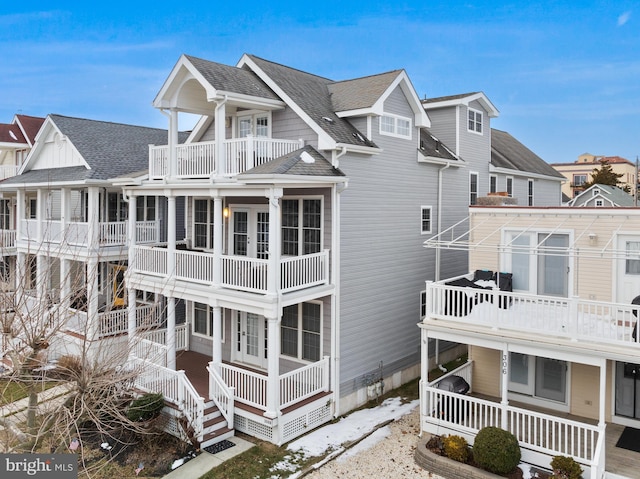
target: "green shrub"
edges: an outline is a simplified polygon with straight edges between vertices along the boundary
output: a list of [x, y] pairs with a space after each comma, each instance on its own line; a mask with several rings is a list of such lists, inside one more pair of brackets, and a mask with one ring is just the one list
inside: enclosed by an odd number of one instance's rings
[[127, 417], [132, 421], [136, 422], [149, 420], [159, 415], [164, 405], [164, 399], [162, 393], [147, 393], [132, 401], [127, 412]]
[[581, 479], [582, 477], [583, 470], [579, 464], [571, 457], [565, 456], [555, 456], [551, 462], [551, 467], [554, 475], [550, 476], [554, 479]]
[[459, 462], [466, 463], [469, 457], [469, 453], [468, 444], [465, 438], [457, 435], [451, 435], [443, 438], [444, 450], [446, 456], [453, 460]]
[[479, 431], [475, 439], [473, 450], [473, 456], [476, 463], [485, 470], [498, 474], [506, 474], [512, 472], [520, 462], [521, 454], [520, 448], [517, 440], [515, 436], [507, 431], [496, 427], [485, 427]]

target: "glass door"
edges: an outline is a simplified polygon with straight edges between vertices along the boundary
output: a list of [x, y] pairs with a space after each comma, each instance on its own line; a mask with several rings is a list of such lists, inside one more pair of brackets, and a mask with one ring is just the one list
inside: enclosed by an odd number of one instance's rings
[[266, 324], [263, 317], [254, 313], [237, 311], [237, 320], [236, 347], [237, 359], [241, 362], [262, 368], [266, 367], [267, 347], [265, 330]]
[[640, 419], [640, 364], [616, 362], [615, 408], [615, 414], [619, 416], [623, 416], [635, 419]]

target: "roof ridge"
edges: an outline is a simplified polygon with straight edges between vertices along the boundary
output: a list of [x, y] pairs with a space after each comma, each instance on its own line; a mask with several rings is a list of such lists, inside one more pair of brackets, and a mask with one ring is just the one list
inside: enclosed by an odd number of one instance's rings
[[335, 81], [332, 83], [337, 84], [338, 84], [357, 81], [377, 77], [394, 73], [400, 74], [400, 73], [406, 71], [403, 69], [393, 69], [395, 70], [391, 70], [384, 72], [368, 75], [363, 76], [349, 79]]
[[103, 120], [99, 120], [87, 118], [76, 117], [70, 116], [53, 113], [48, 115], [53, 118], [55, 117], [68, 119], [73, 120], [77, 120], [96, 123], [123, 126], [128, 127], [145, 129], [159, 131], [167, 131], [167, 128], [152, 127], [148, 126], [125, 123], [114, 121]]
[[263, 58], [256, 55], [246, 53], [246, 55], [251, 58], [260, 60], [271, 64], [277, 66], [313, 77], [333, 83], [336, 83], [336, 81], [329, 78], [325, 77], [312, 73], [293, 67], [269, 60]]

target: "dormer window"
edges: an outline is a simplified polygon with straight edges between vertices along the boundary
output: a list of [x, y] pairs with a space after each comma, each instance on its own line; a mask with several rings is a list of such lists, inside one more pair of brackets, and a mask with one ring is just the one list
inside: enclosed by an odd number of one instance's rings
[[388, 114], [384, 114], [380, 120], [380, 134], [385, 135], [398, 137], [407, 139], [411, 139], [412, 123], [411, 119], [409, 118]]
[[482, 134], [483, 130], [483, 112], [469, 108], [468, 111], [468, 130], [477, 133]]
[[596, 196], [600, 194], [600, 190], [598, 189], [594, 189], [592, 195], [592, 196]]

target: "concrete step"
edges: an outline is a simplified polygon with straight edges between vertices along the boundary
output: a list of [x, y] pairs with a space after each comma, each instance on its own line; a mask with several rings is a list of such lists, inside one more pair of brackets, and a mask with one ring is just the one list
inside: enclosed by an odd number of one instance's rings
[[202, 441], [200, 441], [200, 445], [201, 449], [217, 443], [234, 436], [236, 431], [225, 426], [224, 428], [216, 430], [215, 432], [208, 433], [203, 435]]

